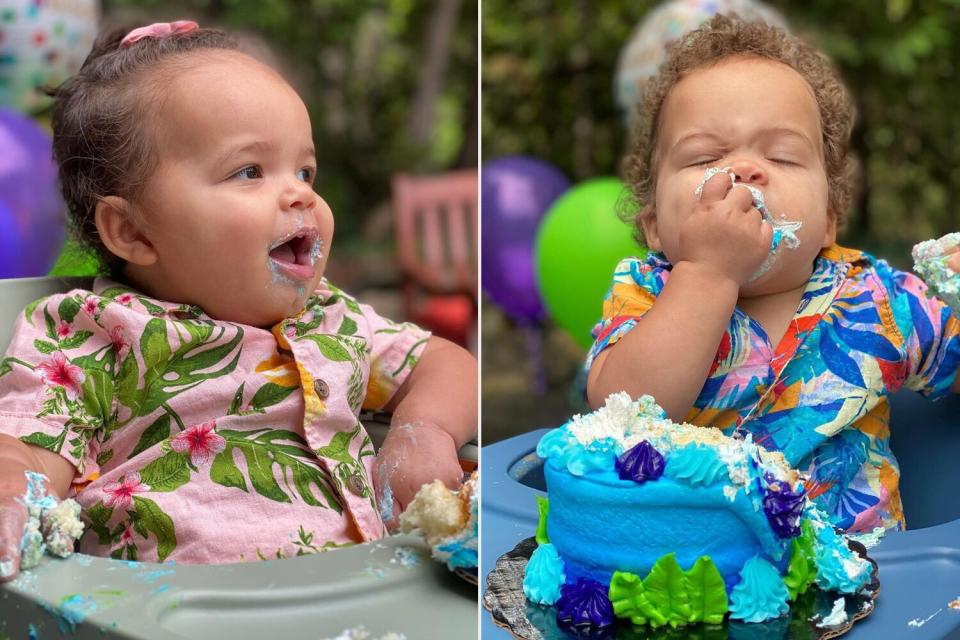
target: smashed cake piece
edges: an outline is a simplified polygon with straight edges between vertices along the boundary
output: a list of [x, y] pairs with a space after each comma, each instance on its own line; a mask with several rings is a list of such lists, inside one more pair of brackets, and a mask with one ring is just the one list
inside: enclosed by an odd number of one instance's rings
[[405, 533], [413, 532], [422, 535], [431, 548], [431, 555], [437, 560], [445, 563], [450, 570], [463, 569], [473, 569], [477, 568], [478, 504], [478, 475], [475, 471], [457, 492], [451, 491], [439, 480], [423, 485], [406, 509], [400, 516], [401, 530]]

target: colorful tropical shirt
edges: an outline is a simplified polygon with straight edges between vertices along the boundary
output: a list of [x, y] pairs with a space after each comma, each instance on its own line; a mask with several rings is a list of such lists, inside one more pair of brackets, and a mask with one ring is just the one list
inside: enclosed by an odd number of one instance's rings
[[357, 416], [361, 408], [382, 409], [416, 364], [429, 335], [413, 325], [392, 323], [323, 280], [298, 316], [284, 320], [270, 330], [214, 320], [197, 307], [158, 301], [106, 279], [97, 279], [93, 291], [75, 290], [34, 301], [18, 320], [7, 354], [0, 362], [0, 431], [64, 456], [77, 470], [71, 493], [81, 505], [88, 526], [80, 542], [81, 552], [142, 561], [229, 562], [298, 555], [382, 537], [384, 529], [371, 483], [374, 449]]
[[[940, 300], [928, 296], [926, 285], [913, 274], [902, 272], [865, 253], [835, 245], [820, 252], [794, 318], [778, 345], [772, 345], [762, 327], [739, 308], [735, 309], [707, 379], [685, 422], [752, 434], [755, 441], [782, 452], [795, 467], [808, 474], [807, 493], [831, 514], [837, 526], [854, 531], [868, 531], [877, 526], [898, 529], [905, 527], [899, 489], [899, 465], [889, 446], [889, 408], [887, 396], [905, 387], [935, 399], [951, 390], [960, 362], [960, 320]], [[651, 252], [646, 259], [624, 259], [615, 270], [613, 285], [604, 302], [602, 320], [594, 330], [595, 342], [586, 360], [588, 369], [596, 356], [631, 330], [650, 309], [669, 278], [672, 267], [660, 253]]]

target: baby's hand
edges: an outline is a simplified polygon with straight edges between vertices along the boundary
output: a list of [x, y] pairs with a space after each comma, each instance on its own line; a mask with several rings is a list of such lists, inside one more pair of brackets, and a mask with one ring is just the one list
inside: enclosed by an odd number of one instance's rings
[[960, 247], [954, 247], [948, 254], [947, 262], [947, 266], [951, 269], [956, 273], [960, 273]]
[[19, 496], [0, 496], [0, 582], [11, 580], [17, 575], [20, 565], [20, 546], [28, 514], [26, 506]]
[[708, 267], [741, 285], [749, 281], [770, 251], [773, 230], [770, 224], [764, 224], [762, 214], [754, 207], [752, 195], [747, 189], [732, 186], [728, 173], [718, 173], [705, 183], [700, 200], [696, 202], [692, 214], [682, 223], [679, 234], [679, 255], [677, 261], [687, 261]]
[[374, 484], [384, 522], [391, 532], [399, 527], [399, 516], [413, 498], [422, 485], [440, 478], [451, 490], [460, 487], [463, 473], [459, 464], [456, 444], [452, 436], [438, 425], [420, 421], [391, 427], [377, 457], [374, 468]]

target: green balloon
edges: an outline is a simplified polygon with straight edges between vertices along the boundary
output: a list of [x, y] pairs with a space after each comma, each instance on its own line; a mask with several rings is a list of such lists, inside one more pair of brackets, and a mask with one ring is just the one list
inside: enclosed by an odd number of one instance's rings
[[577, 343], [586, 349], [592, 344], [591, 329], [601, 319], [603, 298], [611, 286], [614, 269], [620, 260], [629, 256], [646, 256], [647, 250], [636, 243], [632, 236], [633, 227], [624, 223], [617, 217], [617, 202], [628, 195], [625, 185], [617, 178], [596, 178], [574, 186], [556, 200], [545, 216], [538, 230], [535, 248], [536, 270], [541, 299], [554, 321], [569, 333]]

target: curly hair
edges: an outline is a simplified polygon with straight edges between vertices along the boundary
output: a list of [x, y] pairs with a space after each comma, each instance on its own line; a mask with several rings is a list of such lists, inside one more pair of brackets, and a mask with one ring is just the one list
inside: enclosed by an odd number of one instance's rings
[[99, 201], [110, 194], [133, 200], [140, 194], [148, 176], [156, 167], [155, 141], [148, 130], [150, 119], [162, 105], [163, 87], [175, 73], [191, 63], [187, 53], [238, 49], [238, 44], [233, 37], [214, 29], [200, 29], [164, 38], [145, 38], [123, 49], [118, 44], [131, 29], [125, 26], [102, 33], [78, 73], [50, 92], [56, 101], [52, 118], [54, 158], [58, 165], [61, 192], [68, 207], [70, 231], [81, 244], [94, 250], [101, 262], [101, 269], [115, 275], [123, 263], [105, 247], [96, 228], [95, 211]]
[[[736, 17], [718, 14], [702, 26], [668, 45], [666, 60], [657, 73], [644, 87], [631, 145], [623, 164], [623, 171], [635, 202], [654, 206], [657, 175], [656, 150], [661, 112], [669, 92], [686, 75], [699, 68], [714, 65], [726, 59], [739, 56], [766, 59], [782, 63], [794, 69], [811, 87], [817, 104], [822, 132], [822, 140], [828, 188], [829, 209], [840, 227], [853, 197], [857, 172], [857, 162], [849, 152], [850, 137], [855, 119], [855, 111], [850, 95], [826, 56], [803, 41], [761, 21], [745, 22]], [[646, 209], [623, 211], [625, 221], [634, 223], [636, 238], [643, 242], [641, 220]]]

